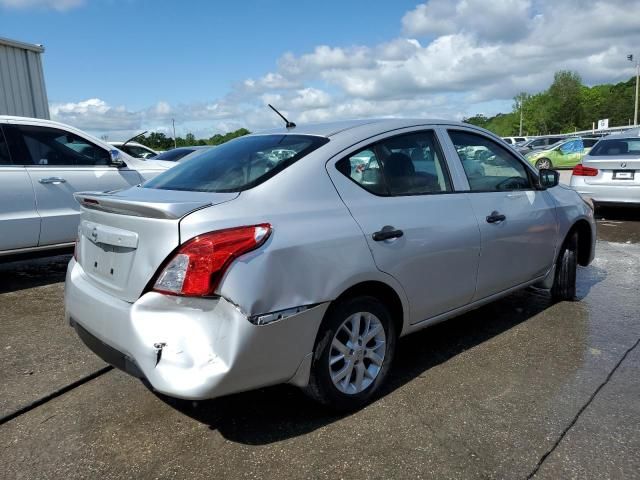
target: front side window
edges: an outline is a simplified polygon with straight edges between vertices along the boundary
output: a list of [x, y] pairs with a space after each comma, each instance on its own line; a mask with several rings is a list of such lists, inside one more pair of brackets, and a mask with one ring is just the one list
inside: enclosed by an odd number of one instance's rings
[[27, 125], [15, 125], [11, 127], [21, 135], [26, 151], [24, 155], [24, 164], [30, 165], [53, 166], [79, 166], [110, 165], [110, 156], [109, 152], [72, 133], [55, 128]]
[[277, 135], [257, 135], [241, 137], [204, 152], [194, 157], [187, 162], [180, 163], [143, 184], [145, 188], [172, 190], [212, 192], [235, 192], [249, 189], [267, 180], [329, 141], [327, 138], [307, 135], [279, 134]]
[[395, 196], [439, 193], [451, 191], [451, 184], [441, 151], [437, 145], [433, 131], [428, 131], [401, 135], [383, 140], [337, 162], [336, 167], [339, 171], [364, 188], [374, 194]]
[[532, 185], [530, 177], [525, 166], [505, 148], [490, 139], [480, 135], [464, 131], [449, 131], [449, 135], [461, 161], [470, 186], [470, 191], [501, 191], [531, 189]]

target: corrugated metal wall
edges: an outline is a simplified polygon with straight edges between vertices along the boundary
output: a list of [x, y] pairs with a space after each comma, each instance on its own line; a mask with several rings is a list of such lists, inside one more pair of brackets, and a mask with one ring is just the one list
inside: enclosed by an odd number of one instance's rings
[[42, 47], [22, 43], [0, 38], [0, 115], [13, 115], [49, 119], [49, 110], [41, 58]]

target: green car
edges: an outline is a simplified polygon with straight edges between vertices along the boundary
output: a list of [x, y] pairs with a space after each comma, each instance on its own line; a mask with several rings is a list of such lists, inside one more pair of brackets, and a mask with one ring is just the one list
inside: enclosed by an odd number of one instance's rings
[[588, 153], [598, 140], [591, 138], [571, 138], [555, 144], [544, 150], [538, 150], [527, 153], [524, 157], [533, 165], [539, 169], [546, 169], [568, 167], [573, 167], [581, 162], [582, 158]]

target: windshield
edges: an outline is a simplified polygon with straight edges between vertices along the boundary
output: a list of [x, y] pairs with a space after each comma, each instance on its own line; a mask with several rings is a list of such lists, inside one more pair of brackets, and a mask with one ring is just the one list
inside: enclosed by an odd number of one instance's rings
[[155, 160], [176, 161], [189, 154], [196, 150], [195, 149], [185, 148], [178, 148], [170, 150], [161, 153], [154, 157], [154, 161]]
[[631, 155], [640, 156], [640, 138], [637, 137], [633, 138], [609, 139], [601, 140], [594, 146], [590, 152], [589, 156], [610, 156]]
[[327, 138], [304, 135], [257, 135], [242, 137], [205, 152], [160, 174], [144, 184], [143, 187], [170, 190], [213, 192], [232, 192], [245, 190], [262, 183], [298, 160], [329, 141]]

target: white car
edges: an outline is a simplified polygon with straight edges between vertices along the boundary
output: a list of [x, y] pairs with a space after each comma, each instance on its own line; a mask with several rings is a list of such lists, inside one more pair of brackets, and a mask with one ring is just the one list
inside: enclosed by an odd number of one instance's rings
[[516, 137], [502, 137], [503, 140], [507, 143], [513, 146], [515, 145], [526, 141], [529, 140], [529, 137], [518, 136]]
[[75, 128], [52, 121], [22, 117], [0, 116], [0, 260], [6, 260], [15, 254], [49, 251], [72, 246], [77, 236], [80, 209], [72, 194], [79, 191], [105, 191], [127, 188], [149, 179], [174, 165], [174, 163], [157, 161], [149, 162], [131, 157], [110, 145]]

